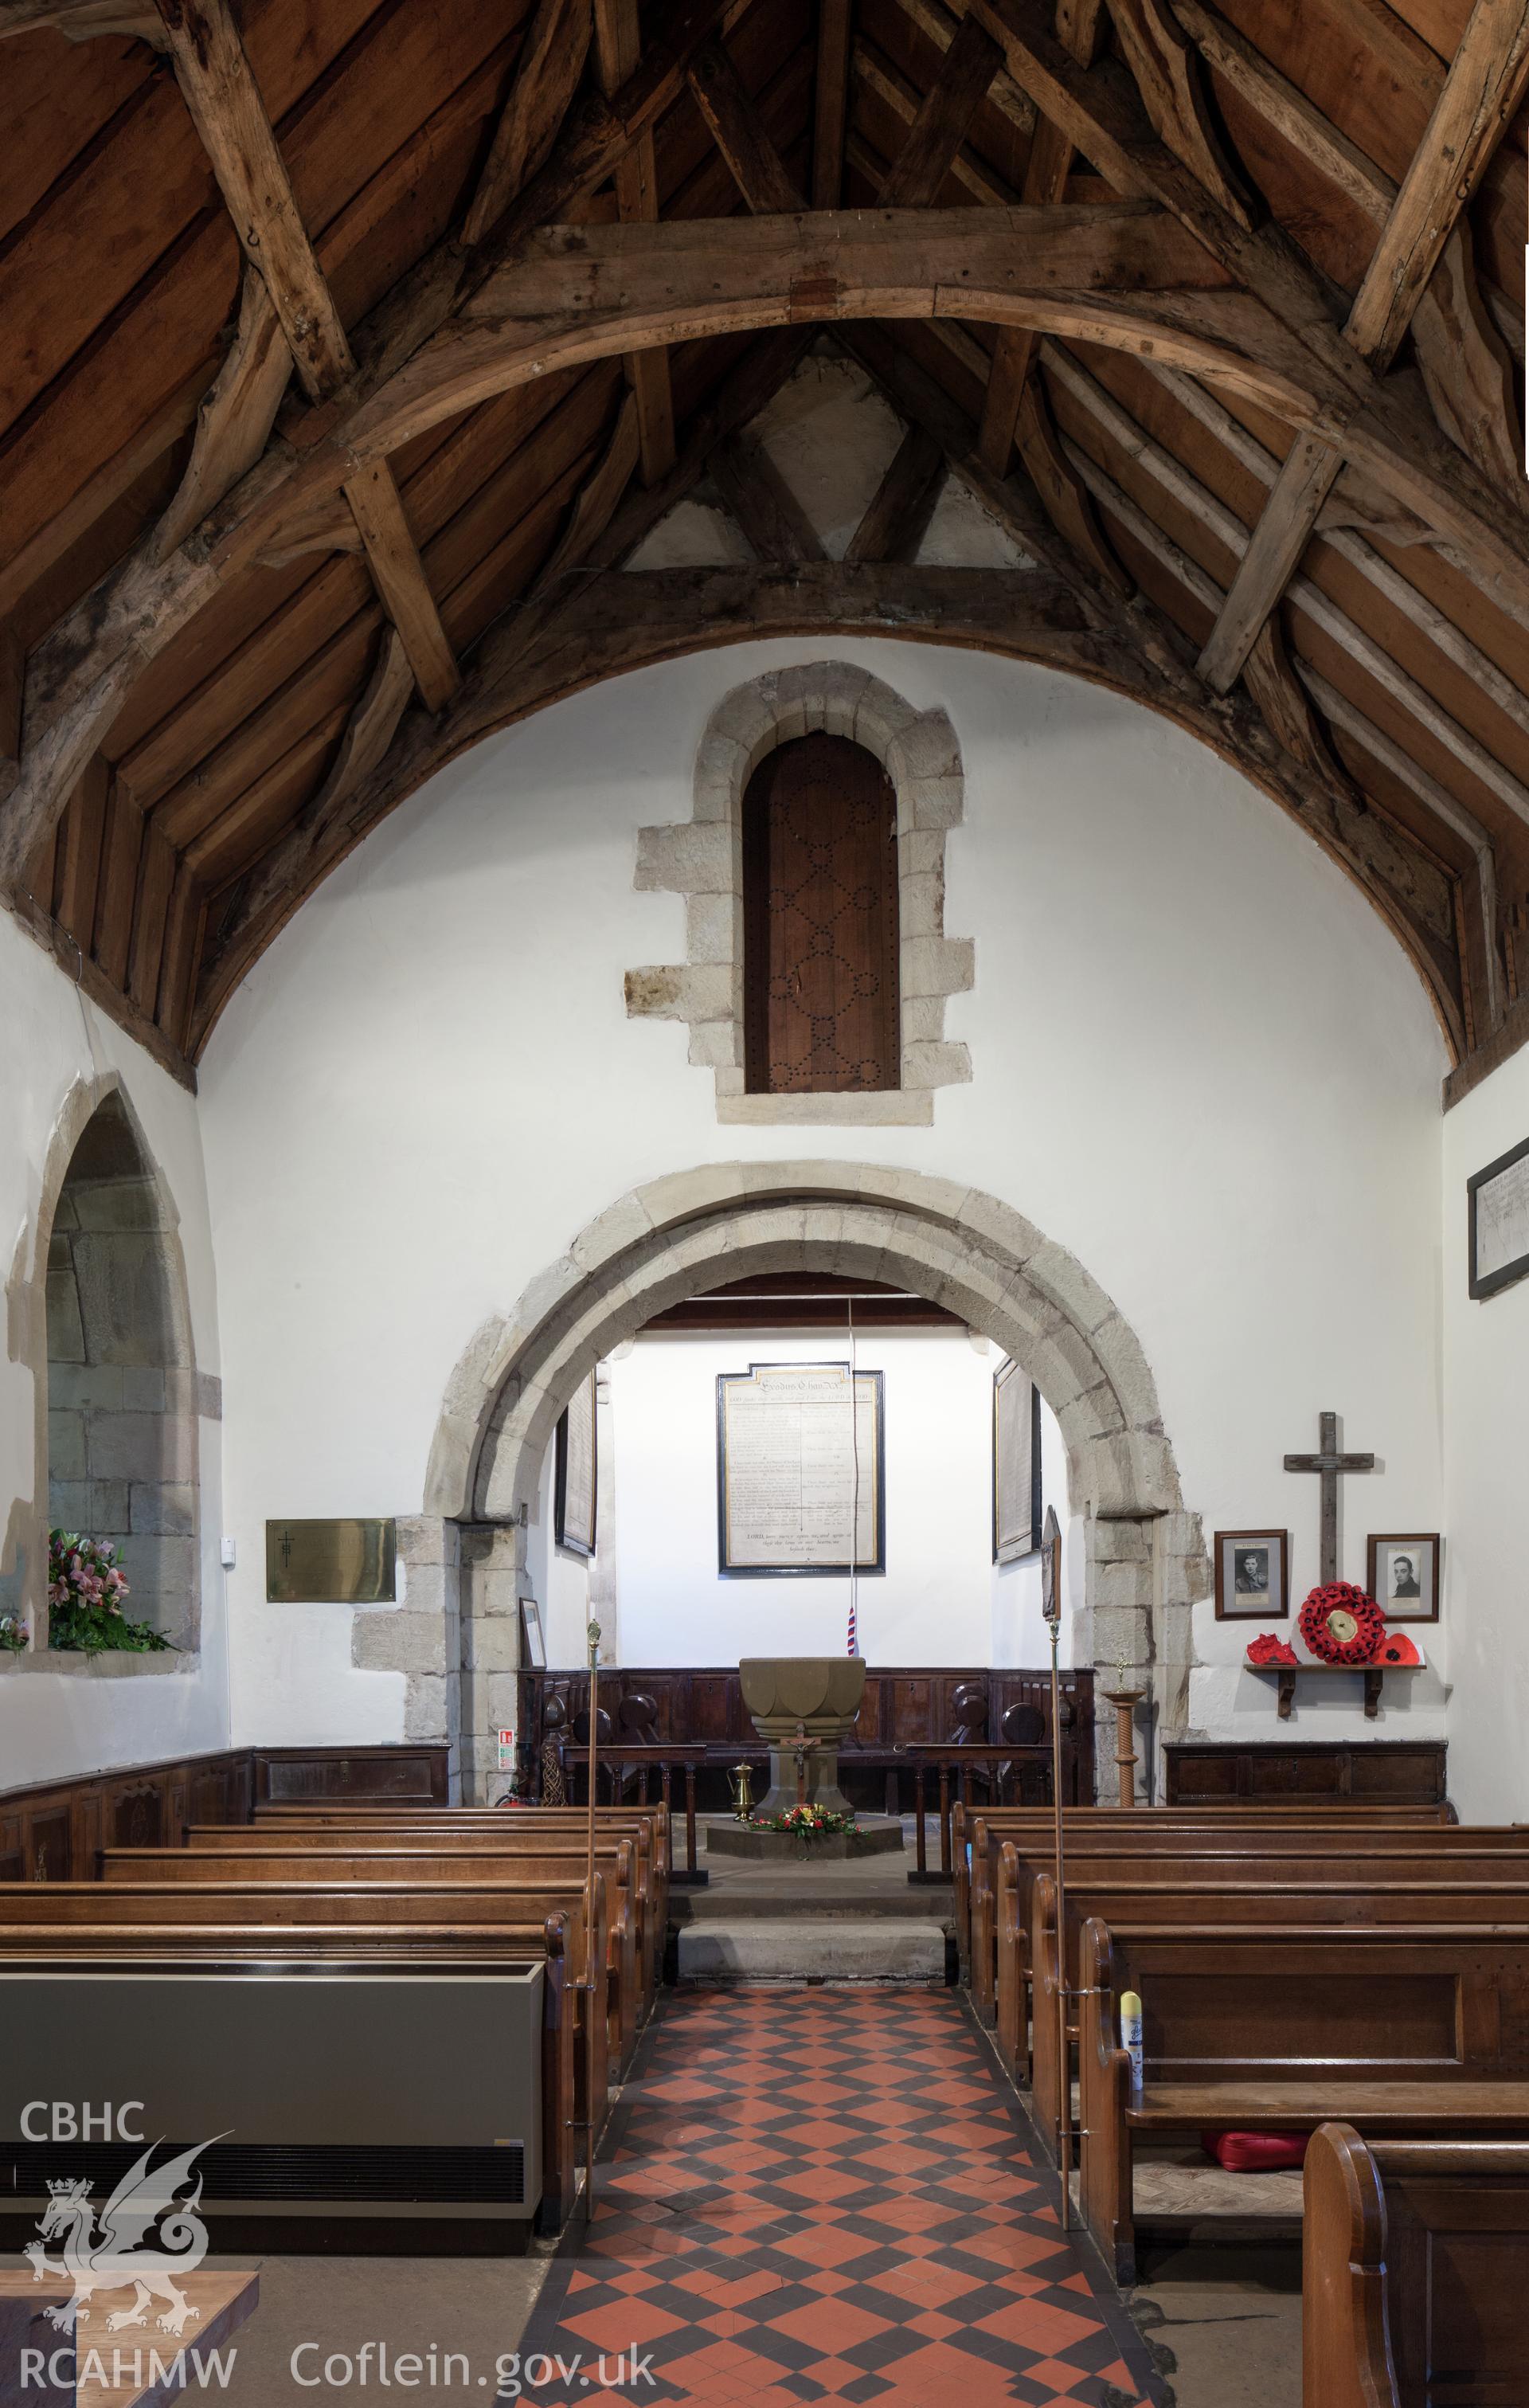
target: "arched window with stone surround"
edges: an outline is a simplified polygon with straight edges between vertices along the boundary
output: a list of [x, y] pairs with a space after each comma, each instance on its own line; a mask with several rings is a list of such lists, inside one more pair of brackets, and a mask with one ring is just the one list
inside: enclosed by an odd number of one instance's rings
[[130, 1585], [129, 1615], [152, 1624], [179, 1648], [194, 1647], [197, 1635], [197, 1467], [194, 1380], [189, 1326], [171, 1216], [121, 1097], [111, 1093], [97, 1107], [78, 1140], [59, 1193], [50, 1237], [47, 1271], [48, 1511], [50, 1525], [114, 1543]]
[[757, 1094], [876, 1092], [900, 1084], [899, 937], [896, 799], [891, 780], [871, 752], [841, 736], [818, 732], [779, 744], [762, 760], [744, 791], [742, 822], [746, 1092]]

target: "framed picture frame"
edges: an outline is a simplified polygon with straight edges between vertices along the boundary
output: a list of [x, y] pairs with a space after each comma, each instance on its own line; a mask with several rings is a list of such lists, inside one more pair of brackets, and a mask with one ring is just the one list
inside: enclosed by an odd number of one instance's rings
[[593, 1369], [560, 1417], [556, 1426], [554, 1477], [554, 1538], [557, 1547], [589, 1559], [595, 1555], [597, 1540], [596, 1509], [597, 1464], [596, 1375]]
[[1290, 1533], [1284, 1529], [1218, 1531], [1214, 1537], [1215, 1617], [1218, 1621], [1282, 1621], [1290, 1616]]
[[1468, 1217], [1469, 1296], [1476, 1300], [1485, 1300], [1529, 1275], [1529, 1141], [1528, 1138], [1467, 1180]]
[[747, 1371], [717, 1375], [718, 1537], [720, 1578], [803, 1577], [884, 1573], [886, 1568], [884, 1379], [881, 1371], [854, 1369], [846, 1362], [750, 1363]]
[[522, 1668], [543, 1672], [547, 1667], [546, 1647], [539, 1604], [535, 1598], [522, 1597], [519, 1599], [522, 1631]]
[[1441, 1538], [1439, 1534], [1370, 1534], [1367, 1541], [1367, 1590], [1380, 1606], [1389, 1623], [1436, 1622], [1440, 1619]]
[[1037, 1552], [1041, 1546], [1044, 1502], [1042, 1494], [1040, 1398], [1033, 1382], [1011, 1357], [998, 1368], [993, 1382], [993, 1562], [1005, 1565]]

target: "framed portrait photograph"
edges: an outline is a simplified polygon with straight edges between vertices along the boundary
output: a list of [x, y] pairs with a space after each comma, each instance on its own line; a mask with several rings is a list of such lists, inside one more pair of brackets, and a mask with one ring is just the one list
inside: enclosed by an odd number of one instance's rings
[[1042, 1518], [1040, 1399], [1033, 1382], [1011, 1358], [994, 1373], [993, 1403], [993, 1561], [1004, 1565], [1036, 1552], [1041, 1546]]
[[588, 1558], [596, 1553], [596, 1487], [597, 1467], [596, 1417], [596, 1372], [591, 1371], [558, 1421], [555, 1438], [554, 1494], [554, 1538], [557, 1547]]
[[1277, 1621], [1289, 1618], [1289, 1578], [1290, 1539], [1288, 1531], [1279, 1530], [1216, 1532], [1214, 1543], [1215, 1583], [1215, 1615], [1217, 1620]]
[[1370, 1534], [1367, 1542], [1367, 1578], [1369, 1594], [1377, 1600], [1389, 1622], [1436, 1622], [1439, 1620], [1441, 1544], [1439, 1534]]
[[522, 1668], [541, 1671], [547, 1669], [546, 1650], [539, 1604], [535, 1598], [523, 1597], [519, 1599], [522, 1626]]
[[1486, 1299], [1529, 1275], [1529, 1142], [1528, 1139], [1467, 1180], [1469, 1268], [1469, 1295], [1475, 1300]]

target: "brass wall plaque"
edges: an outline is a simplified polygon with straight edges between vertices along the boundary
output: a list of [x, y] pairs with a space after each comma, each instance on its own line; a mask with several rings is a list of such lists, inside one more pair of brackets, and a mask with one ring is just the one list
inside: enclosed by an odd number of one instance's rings
[[364, 1603], [392, 1602], [395, 1592], [395, 1521], [389, 1519], [273, 1519], [266, 1524], [266, 1593], [268, 1601]]

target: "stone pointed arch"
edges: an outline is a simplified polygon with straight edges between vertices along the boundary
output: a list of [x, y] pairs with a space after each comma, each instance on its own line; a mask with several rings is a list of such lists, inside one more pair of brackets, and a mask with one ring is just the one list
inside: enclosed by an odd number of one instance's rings
[[[1135, 1331], [1077, 1258], [1010, 1208], [979, 1190], [907, 1169], [822, 1161], [715, 1164], [659, 1180], [625, 1195], [578, 1235], [566, 1254], [529, 1285], [512, 1312], [482, 1325], [449, 1382], [431, 1453], [419, 1547], [421, 1567], [457, 1560], [441, 1530], [473, 1528], [479, 1565], [463, 1581], [459, 1719], [464, 1786], [474, 1793], [495, 1769], [493, 1733], [510, 1699], [493, 1685], [512, 1673], [515, 1599], [524, 1568], [524, 1518], [534, 1507], [543, 1456], [564, 1404], [594, 1363], [668, 1306], [713, 1283], [772, 1270], [833, 1270], [900, 1283], [944, 1306], [994, 1340], [1028, 1369], [1059, 1419], [1067, 1447], [1071, 1504], [1086, 1533], [1084, 1595], [1077, 1637], [1082, 1656], [1149, 1674], [1162, 1739], [1183, 1728], [1191, 1656], [1190, 1605], [1209, 1584], [1197, 1517], [1187, 1512], [1150, 1368]], [[451, 1733], [452, 1633], [447, 1628], [440, 1704]], [[377, 1617], [376, 1641], [386, 1648], [390, 1628], [417, 1650], [423, 1635]]]

